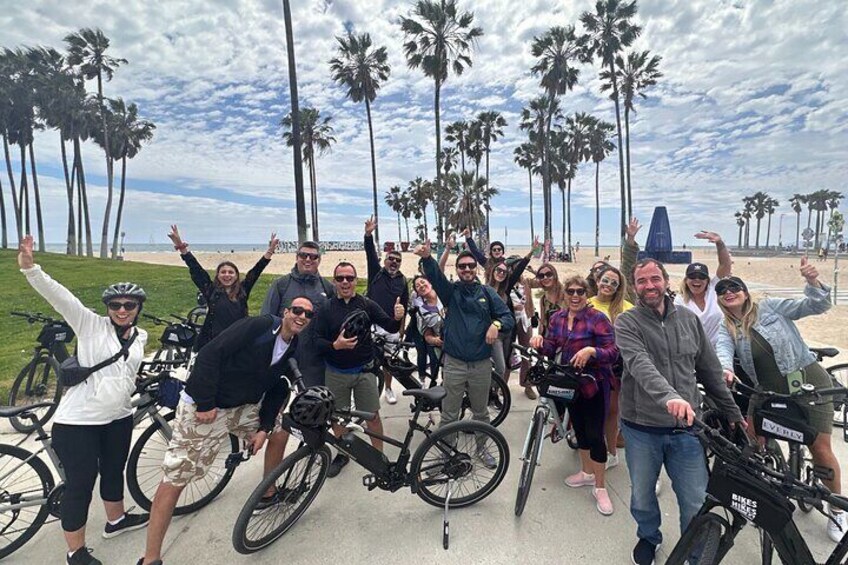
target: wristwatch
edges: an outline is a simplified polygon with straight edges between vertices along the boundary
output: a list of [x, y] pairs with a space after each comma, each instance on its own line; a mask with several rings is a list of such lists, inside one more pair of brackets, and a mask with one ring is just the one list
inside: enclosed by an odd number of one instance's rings
[[502, 328], [502, 324], [499, 320], [495, 320], [491, 323], [499, 330]]

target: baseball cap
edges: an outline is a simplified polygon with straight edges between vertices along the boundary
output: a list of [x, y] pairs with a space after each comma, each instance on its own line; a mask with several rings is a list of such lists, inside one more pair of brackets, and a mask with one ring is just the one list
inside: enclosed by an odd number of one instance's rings
[[705, 264], [701, 263], [692, 263], [687, 267], [685, 276], [688, 278], [693, 275], [697, 274], [702, 275], [709, 278], [709, 272], [708, 268]]
[[715, 292], [720, 295], [724, 292], [725, 288], [736, 285], [740, 287], [743, 291], [748, 292], [747, 286], [742, 279], [736, 276], [730, 276], [722, 279], [716, 283]]

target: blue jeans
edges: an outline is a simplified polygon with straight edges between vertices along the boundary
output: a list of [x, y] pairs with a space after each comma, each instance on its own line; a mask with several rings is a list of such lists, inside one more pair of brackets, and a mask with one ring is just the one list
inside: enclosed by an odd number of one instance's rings
[[662, 535], [660, 531], [661, 514], [655, 491], [655, 486], [663, 464], [672, 482], [672, 487], [677, 497], [679, 509], [681, 535], [704, 503], [708, 478], [708, 472], [703, 449], [697, 438], [687, 433], [654, 434], [635, 429], [622, 422], [621, 430], [626, 442], [625, 454], [631, 482], [631, 514], [637, 523], [637, 537], [656, 545], [662, 542]]

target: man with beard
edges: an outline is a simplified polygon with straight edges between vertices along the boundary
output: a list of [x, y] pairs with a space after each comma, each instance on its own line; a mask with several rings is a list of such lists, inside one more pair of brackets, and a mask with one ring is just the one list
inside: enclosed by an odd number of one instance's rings
[[620, 399], [621, 427], [627, 446], [625, 453], [631, 481], [631, 514], [637, 523], [638, 542], [632, 553], [633, 564], [651, 565], [663, 537], [660, 531], [661, 517], [655, 487], [661, 468], [665, 466], [678, 500], [681, 534], [705, 500], [708, 475], [703, 449], [695, 435], [679, 433], [681, 425], [691, 426], [700, 402], [699, 381], [733, 424], [744, 421], [724, 381], [722, 367], [698, 318], [688, 309], [675, 306], [668, 295], [669, 277], [662, 263], [653, 259], [646, 259], [635, 264], [633, 279], [638, 300], [637, 306], [618, 316], [615, 323], [615, 340], [624, 362]]

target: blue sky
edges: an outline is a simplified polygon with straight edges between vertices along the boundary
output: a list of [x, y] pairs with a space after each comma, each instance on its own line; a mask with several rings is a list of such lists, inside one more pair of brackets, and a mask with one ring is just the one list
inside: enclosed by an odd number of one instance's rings
[[[645, 30], [633, 48], [661, 54], [664, 77], [639, 104], [631, 126], [632, 180], [636, 213], [647, 226], [654, 205], [668, 206], [676, 244], [693, 244], [692, 234], [701, 229], [717, 230], [734, 243], [737, 231], [733, 217], [743, 196], [764, 189], [782, 202], [773, 221], [772, 241], [776, 241], [780, 213], [784, 213], [783, 241], [794, 239], [794, 216], [786, 201], [795, 192], [844, 188], [848, 164], [848, 75], [844, 62], [848, 17], [840, 2], [715, 0], [642, 0], [636, 20]], [[100, 27], [112, 40], [112, 55], [130, 60], [105, 87], [105, 95], [136, 102], [142, 115], [158, 124], [154, 139], [129, 166], [125, 227], [128, 243], [164, 242], [168, 224], [179, 223], [187, 240], [199, 243], [260, 243], [272, 229], [285, 239], [295, 238], [291, 154], [281, 140], [278, 122], [289, 106], [285, 45], [280, 0], [212, 0], [159, 3], [135, 0], [117, 3], [51, 1], [9, 2], [0, 15], [0, 46], [47, 44], [61, 49], [63, 35], [82, 27]], [[392, 73], [373, 107], [383, 239], [397, 233], [396, 220], [381, 198], [387, 187], [434, 174], [433, 84], [419, 71], [406, 68], [398, 19], [409, 12], [411, 3], [385, 0], [307, 0], [292, 3], [301, 106], [313, 105], [332, 118], [338, 142], [318, 163], [321, 239], [358, 239], [370, 210], [371, 179], [364, 105], [350, 103], [331, 81], [327, 61], [334, 55], [335, 39], [349, 25], [388, 48]], [[460, 1], [486, 33], [475, 48], [473, 66], [460, 77], [450, 76], [442, 94], [442, 124], [492, 109], [502, 112], [509, 124], [504, 138], [493, 147], [491, 181], [502, 193], [493, 202], [492, 231], [500, 237], [508, 228], [510, 245], [529, 242], [527, 174], [513, 163], [512, 151], [524, 138], [518, 127], [520, 108], [540, 93], [529, 48], [532, 38], [554, 25], [578, 24], [578, 14], [593, 7], [592, 1], [510, 0]], [[38, 135], [36, 148], [50, 243], [63, 240], [66, 208], [57, 134], [48, 130]], [[577, 88], [562, 99], [564, 112], [585, 111], [614, 122], [612, 103], [599, 93], [598, 67], [584, 65]], [[573, 187], [574, 239], [587, 246], [594, 230], [594, 166], [582, 165]], [[601, 239], [609, 245], [617, 240], [618, 195], [617, 160], [614, 156], [601, 165]], [[84, 146], [95, 232], [100, 231], [105, 200], [105, 164], [95, 145]], [[538, 177], [534, 180], [536, 227], [542, 224]], [[560, 233], [561, 215], [558, 193], [554, 201], [554, 232]]]

